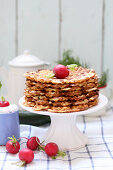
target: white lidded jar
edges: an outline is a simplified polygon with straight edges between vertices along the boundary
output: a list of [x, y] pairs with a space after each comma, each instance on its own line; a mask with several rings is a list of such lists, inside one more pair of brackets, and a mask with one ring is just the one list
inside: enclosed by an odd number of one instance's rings
[[50, 64], [41, 60], [37, 57], [30, 54], [28, 50], [27, 50], [21, 55], [16, 57], [11, 61], [8, 63], [9, 67], [8, 76], [8, 81], [7, 85], [8, 89], [8, 95], [7, 97], [11, 104], [12, 103], [16, 103], [14, 104], [18, 105], [19, 100], [24, 94], [25, 84], [25, 80], [24, 73], [32, 71], [37, 71], [41, 69], [45, 69], [49, 68]]

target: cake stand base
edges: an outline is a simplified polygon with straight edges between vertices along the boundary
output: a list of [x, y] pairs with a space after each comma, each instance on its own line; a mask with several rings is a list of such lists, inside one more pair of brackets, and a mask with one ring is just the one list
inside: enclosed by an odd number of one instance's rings
[[50, 142], [54, 142], [58, 145], [60, 150], [65, 151], [76, 150], [80, 148], [85, 146], [88, 142], [88, 139], [86, 135], [82, 134], [78, 128], [77, 129], [76, 122], [76, 115], [71, 115], [67, 116], [66, 115], [62, 116], [56, 115], [51, 116], [53, 115], [50, 116], [51, 120], [51, 124], [47, 132], [46, 136], [44, 136], [43, 141], [44, 139], [44, 144], [46, 144]]
[[49, 115], [51, 119], [51, 124], [46, 135], [46, 136], [43, 137], [44, 143], [45, 144], [49, 143], [50, 142], [54, 142], [58, 145], [60, 150], [65, 151], [76, 150], [80, 148], [85, 146], [88, 142], [87, 136], [86, 136], [80, 132], [80, 131], [76, 125], [76, 116], [81, 115], [90, 115], [99, 111], [107, 105], [108, 101], [106, 97], [100, 94], [99, 95], [99, 103], [95, 106], [86, 110], [78, 112], [66, 113], [54, 113], [46, 111], [35, 111], [31, 108], [33, 107], [27, 107], [23, 105], [24, 99], [24, 97], [22, 97], [19, 101], [19, 105], [24, 109], [28, 111], [33, 113], [45, 115]]

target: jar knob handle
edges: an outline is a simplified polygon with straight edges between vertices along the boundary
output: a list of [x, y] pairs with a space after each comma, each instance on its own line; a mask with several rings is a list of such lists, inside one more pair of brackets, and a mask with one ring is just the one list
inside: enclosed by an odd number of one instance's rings
[[29, 51], [27, 50], [25, 50], [24, 53], [24, 55], [29, 55]]

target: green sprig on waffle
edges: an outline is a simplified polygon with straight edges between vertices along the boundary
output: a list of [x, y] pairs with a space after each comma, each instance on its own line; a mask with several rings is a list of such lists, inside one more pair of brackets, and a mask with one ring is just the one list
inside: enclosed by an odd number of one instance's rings
[[55, 75], [56, 74], [52, 73], [48, 75], [47, 74], [46, 78], [53, 78]]
[[77, 66], [78, 68], [78, 65], [76, 64], [69, 64], [71, 65], [67, 65], [68, 69], [72, 70], [73, 72]]

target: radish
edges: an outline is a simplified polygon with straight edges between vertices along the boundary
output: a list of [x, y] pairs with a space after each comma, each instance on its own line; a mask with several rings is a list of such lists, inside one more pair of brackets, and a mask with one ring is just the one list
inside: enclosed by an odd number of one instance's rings
[[9, 101], [6, 101], [4, 97], [2, 95], [0, 103], [0, 107], [6, 107], [10, 105]]
[[28, 138], [27, 144], [26, 142], [27, 148], [28, 148], [32, 150], [36, 150], [38, 148], [40, 141], [38, 138], [39, 137], [34, 137], [36, 136], [32, 137], [29, 139]]
[[32, 150], [28, 148], [23, 148], [25, 149], [20, 150], [19, 154], [19, 158], [22, 162], [23, 164], [21, 165], [24, 165], [28, 163], [32, 162], [32, 161], [34, 158], [34, 154]]
[[56, 65], [53, 69], [53, 72], [57, 78], [62, 79], [63, 79], [69, 75], [69, 71], [67, 67], [61, 64]]
[[40, 146], [42, 147], [42, 150], [44, 150], [46, 154], [52, 158], [52, 159], [56, 159], [56, 158], [61, 156], [62, 157], [63, 157], [67, 154], [65, 152], [59, 151], [58, 145], [56, 143], [52, 142], [51, 142], [47, 144], [46, 144], [45, 148], [44, 146]]
[[6, 144], [6, 150], [10, 153], [15, 154], [19, 152], [20, 148], [20, 144], [19, 143], [14, 136], [12, 137], [7, 137], [10, 139]]
[[56, 156], [56, 155], [58, 152], [58, 147], [56, 143], [51, 143], [53, 142], [49, 143], [45, 146], [45, 151], [48, 156]]

